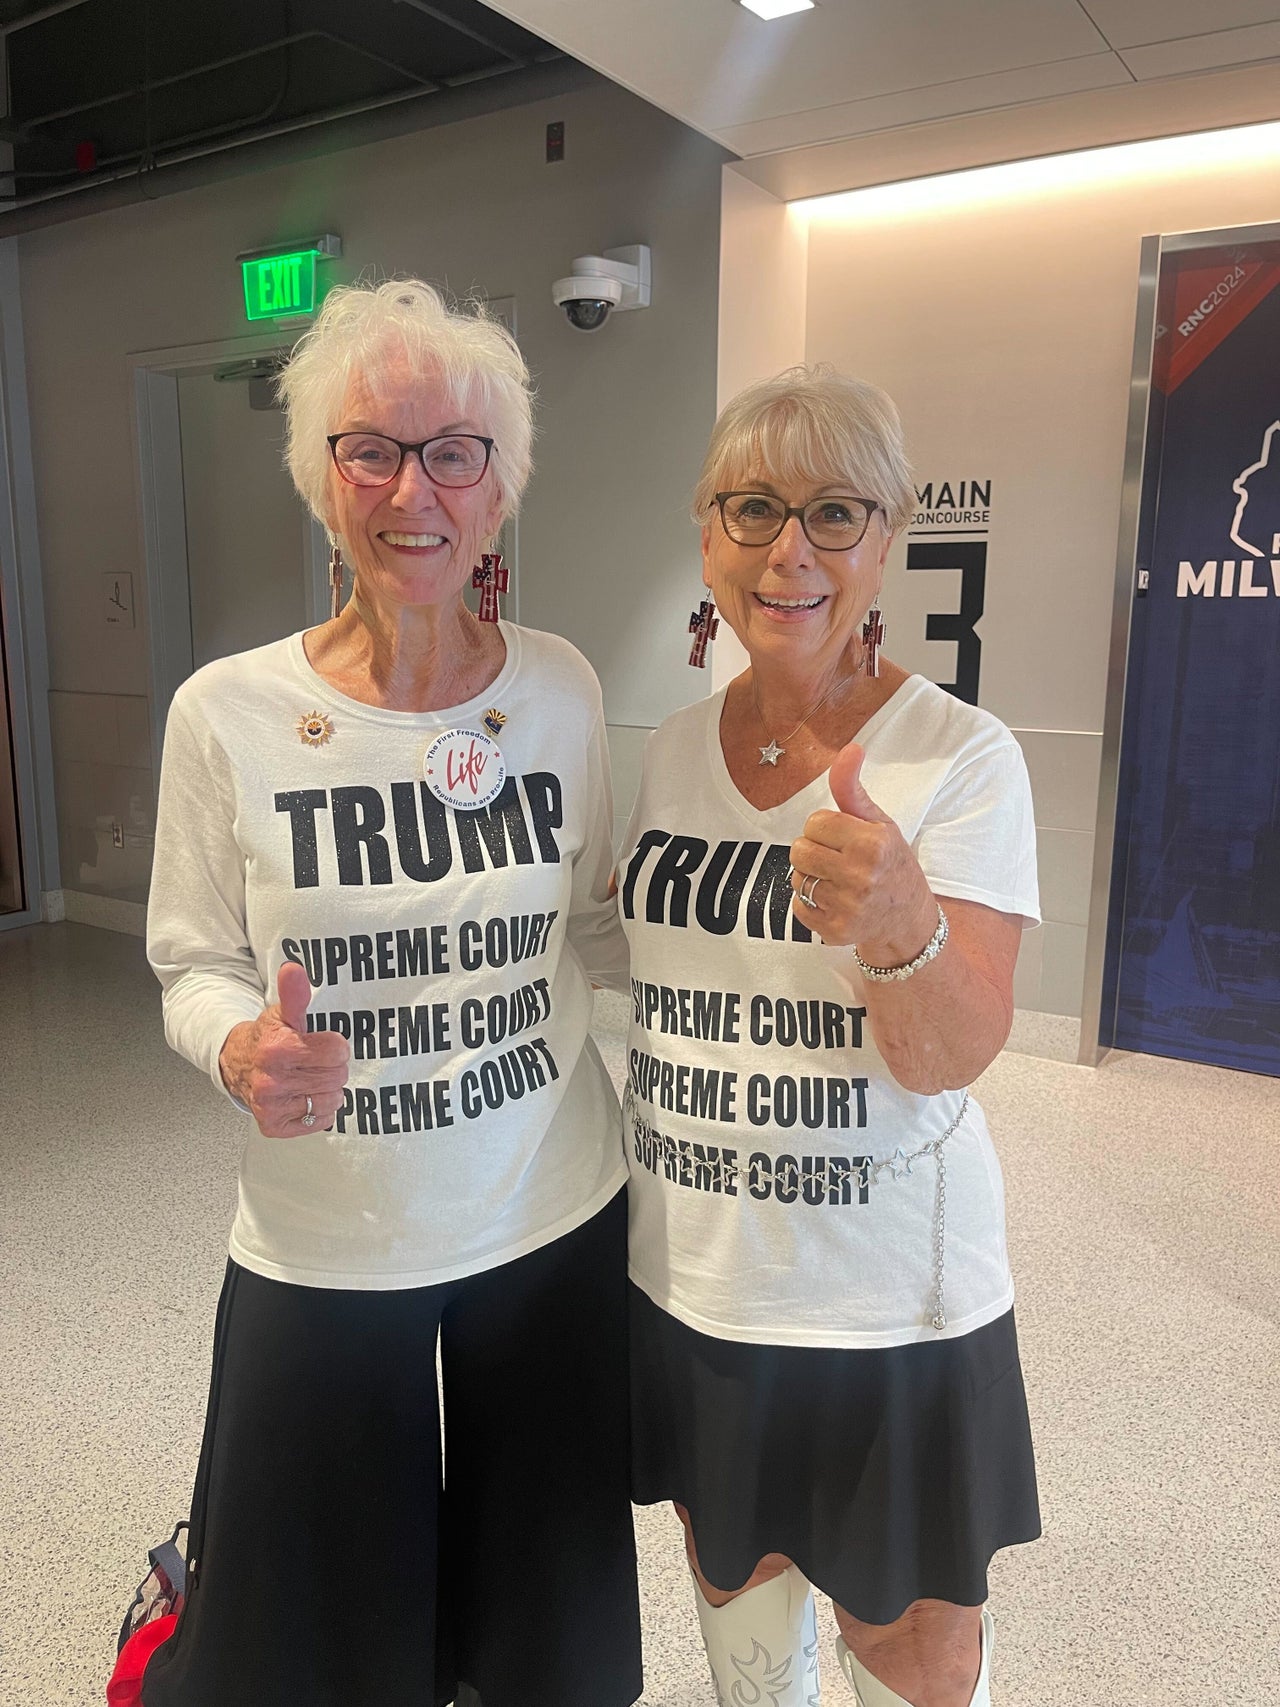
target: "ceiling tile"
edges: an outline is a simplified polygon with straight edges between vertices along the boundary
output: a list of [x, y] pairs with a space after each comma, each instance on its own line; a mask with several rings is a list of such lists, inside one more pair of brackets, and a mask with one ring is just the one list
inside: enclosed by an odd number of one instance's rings
[[833, 0], [822, 0], [815, 10], [767, 23], [727, 0], [646, 0], [641, 13], [632, 0], [505, 0], [497, 9], [658, 105], [719, 138], [723, 129], [848, 102], [1096, 54], [1106, 47], [1077, 0]]
[[1114, 54], [1102, 53], [1042, 66], [946, 83], [907, 92], [883, 95], [721, 130], [720, 139], [733, 151], [745, 157], [868, 134], [895, 127], [968, 113], [981, 112], [1085, 90], [1132, 83], [1131, 74]]
[[1203, 34], [1208, 26], [1219, 32], [1244, 26], [1280, 22], [1280, 0], [1214, 0], [1211, 6], [1203, 0], [1083, 0], [1090, 14], [1111, 45], [1120, 48], [1174, 40]]
[[1137, 78], [1143, 81], [1280, 57], [1280, 21], [1200, 35], [1184, 39], [1125, 49], [1121, 56]]

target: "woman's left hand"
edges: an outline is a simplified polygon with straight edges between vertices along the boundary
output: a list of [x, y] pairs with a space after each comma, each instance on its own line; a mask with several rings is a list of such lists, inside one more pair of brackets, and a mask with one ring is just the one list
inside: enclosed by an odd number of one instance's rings
[[[920, 866], [894, 821], [871, 799], [860, 779], [865, 750], [851, 742], [838, 754], [830, 769], [830, 787], [839, 811], [817, 811], [808, 817], [802, 835], [791, 846], [793, 914], [827, 943], [845, 946], [856, 943], [862, 958], [875, 965], [901, 965], [913, 959], [930, 940], [937, 925], [937, 903]], [[818, 904], [809, 908], [799, 899], [803, 891]]]

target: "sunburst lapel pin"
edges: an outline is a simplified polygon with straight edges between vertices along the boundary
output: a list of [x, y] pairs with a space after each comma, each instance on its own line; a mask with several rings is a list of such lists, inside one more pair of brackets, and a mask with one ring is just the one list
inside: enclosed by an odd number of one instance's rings
[[312, 748], [319, 748], [329, 743], [334, 734], [334, 726], [330, 717], [317, 711], [310, 711], [301, 717], [296, 726], [300, 740], [306, 745]]
[[507, 720], [506, 714], [495, 708], [490, 708], [483, 716], [482, 721], [486, 730], [495, 738], [499, 735]]

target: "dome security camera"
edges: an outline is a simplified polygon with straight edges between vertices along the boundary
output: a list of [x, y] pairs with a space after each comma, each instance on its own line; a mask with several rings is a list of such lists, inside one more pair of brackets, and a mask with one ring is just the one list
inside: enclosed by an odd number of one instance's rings
[[552, 288], [553, 301], [562, 308], [571, 327], [588, 332], [600, 329], [613, 312], [649, 306], [651, 274], [650, 249], [642, 244], [604, 251], [601, 256], [580, 256], [573, 259], [571, 275], [555, 281]]

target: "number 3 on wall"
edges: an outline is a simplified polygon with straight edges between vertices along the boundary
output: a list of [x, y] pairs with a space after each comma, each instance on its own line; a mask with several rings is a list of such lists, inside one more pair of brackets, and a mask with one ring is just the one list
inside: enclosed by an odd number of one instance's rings
[[963, 701], [974, 705], [978, 703], [981, 643], [975, 628], [984, 611], [987, 540], [948, 541], [908, 542], [906, 570], [959, 570], [961, 574], [960, 610], [954, 613], [932, 613], [927, 616], [925, 635], [928, 640], [956, 641], [957, 646], [955, 681], [937, 684]]

